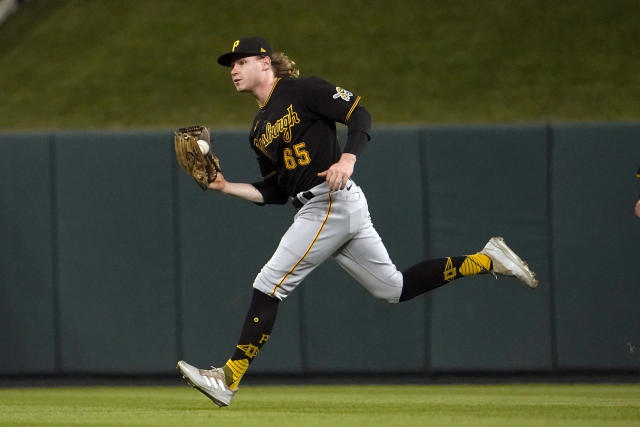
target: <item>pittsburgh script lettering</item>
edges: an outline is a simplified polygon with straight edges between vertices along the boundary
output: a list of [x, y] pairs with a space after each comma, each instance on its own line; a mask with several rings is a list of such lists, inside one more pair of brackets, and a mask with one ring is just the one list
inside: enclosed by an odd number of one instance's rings
[[291, 104], [287, 109], [287, 113], [273, 124], [267, 123], [265, 128], [265, 132], [253, 140], [254, 145], [262, 151], [266, 153], [266, 148], [270, 145], [272, 141], [282, 135], [284, 142], [289, 143], [292, 139], [292, 127], [301, 122], [298, 115], [293, 109]]

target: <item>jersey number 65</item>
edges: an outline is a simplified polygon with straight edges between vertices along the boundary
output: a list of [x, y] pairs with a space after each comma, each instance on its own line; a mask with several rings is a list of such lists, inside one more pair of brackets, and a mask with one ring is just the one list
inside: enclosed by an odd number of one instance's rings
[[305, 142], [301, 142], [292, 146], [293, 150], [290, 148], [284, 148], [283, 153], [285, 167], [290, 170], [295, 169], [298, 165], [303, 166], [308, 165], [311, 160], [308, 152], [305, 148]]

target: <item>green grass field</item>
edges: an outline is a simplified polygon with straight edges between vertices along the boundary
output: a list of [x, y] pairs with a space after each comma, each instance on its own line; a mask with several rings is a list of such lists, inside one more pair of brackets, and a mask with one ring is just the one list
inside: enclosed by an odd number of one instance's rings
[[166, 426], [218, 425], [247, 426], [421, 426], [521, 426], [540, 425], [585, 426], [640, 426], [640, 385], [520, 384], [516, 385], [425, 385], [309, 386], [244, 386], [229, 408], [218, 408], [201, 394], [187, 387], [87, 387], [0, 389], [0, 425], [143, 425]]
[[262, 34], [297, 61], [303, 76], [317, 75], [363, 96], [363, 104], [371, 111], [375, 125], [394, 124], [577, 121], [636, 121], [640, 116], [640, 57], [637, 53], [637, 42], [640, 38], [640, 3], [636, 0], [481, 0], [409, 0], [401, 1], [373, 0], [270, 0], [265, 2], [212, 0], [32, 0], [0, 27], [0, 130], [171, 128], [198, 121], [213, 127], [248, 126], [257, 108], [250, 96], [238, 96], [231, 83], [228, 69], [216, 65], [216, 56], [230, 49], [232, 41], [243, 35]]

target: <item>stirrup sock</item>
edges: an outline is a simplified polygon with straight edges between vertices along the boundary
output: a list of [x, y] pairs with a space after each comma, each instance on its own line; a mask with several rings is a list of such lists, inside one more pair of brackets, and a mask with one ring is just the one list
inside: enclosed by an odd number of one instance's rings
[[225, 374], [227, 385], [233, 389], [237, 388], [240, 381], [246, 372], [251, 362], [257, 355], [264, 344], [269, 338], [276, 318], [279, 300], [254, 289], [251, 302], [240, 336], [238, 343], [232, 355], [223, 367]]
[[491, 260], [487, 255], [480, 253], [476, 253], [471, 255], [424, 260], [403, 272], [403, 289], [400, 297], [400, 301], [405, 301], [423, 293], [430, 291], [461, 277], [469, 276], [488, 273], [491, 271]]

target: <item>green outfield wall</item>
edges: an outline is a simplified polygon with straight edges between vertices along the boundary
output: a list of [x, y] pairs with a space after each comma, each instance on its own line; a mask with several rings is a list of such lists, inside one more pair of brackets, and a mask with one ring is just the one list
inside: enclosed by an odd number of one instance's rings
[[[479, 250], [490, 236], [502, 235], [537, 272], [541, 285], [534, 291], [512, 279], [496, 280], [488, 276], [463, 279], [405, 303], [393, 305], [375, 300], [331, 261], [320, 267], [282, 305], [272, 337], [252, 366], [252, 372], [278, 374], [437, 372], [561, 372], [571, 370], [640, 371], [640, 220], [632, 214], [640, 183], [634, 176], [640, 164], [640, 124], [578, 124], [393, 127], [373, 129], [373, 139], [358, 162], [354, 176], [367, 195], [374, 223], [398, 268], [403, 269], [423, 258], [465, 254]], [[270, 256], [295, 213], [291, 206], [260, 206], [199, 189], [175, 164], [171, 131], [129, 132], [86, 132], [0, 133], [0, 375], [43, 374], [169, 374], [180, 357], [200, 365], [221, 364], [232, 353], [248, 306], [253, 278]], [[259, 174], [244, 131], [216, 131], [216, 145], [227, 179], [255, 181]]]

